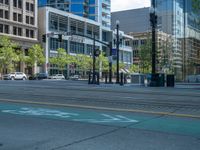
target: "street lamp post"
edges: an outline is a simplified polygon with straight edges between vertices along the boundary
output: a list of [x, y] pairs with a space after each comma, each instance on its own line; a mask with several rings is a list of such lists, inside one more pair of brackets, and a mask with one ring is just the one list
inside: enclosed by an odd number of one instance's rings
[[109, 83], [112, 84], [112, 42], [110, 42], [109, 45], [110, 54], [109, 59]]
[[117, 58], [117, 70], [116, 83], [119, 84], [119, 23], [120, 23], [118, 19], [116, 22], [116, 28], [117, 32], [116, 39], [117, 39], [116, 44]]
[[151, 79], [152, 85], [156, 84], [157, 80], [155, 73], [156, 75], [156, 33], [157, 21], [157, 17], [155, 9], [155, 0], [152, 0], [152, 8], [150, 10], [150, 20], [152, 28], [152, 77]]

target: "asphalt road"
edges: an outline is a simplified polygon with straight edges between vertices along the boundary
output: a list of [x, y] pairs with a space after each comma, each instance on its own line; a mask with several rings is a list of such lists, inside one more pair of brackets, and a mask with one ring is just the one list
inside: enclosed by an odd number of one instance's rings
[[117, 85], [88, 85], [83, 81], [78, 82], [74, 81], [0, 81], [0, 150], [94, 150], [200, 150], [200, 93], [198, 88], [148, 88], [133, 86], [122, 87]]

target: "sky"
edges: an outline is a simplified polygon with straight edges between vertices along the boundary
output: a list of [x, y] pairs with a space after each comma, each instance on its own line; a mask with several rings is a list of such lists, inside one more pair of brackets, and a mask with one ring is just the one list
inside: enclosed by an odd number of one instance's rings
[[150, 5], [150, 0], [111, 0], [111, 12], [125, 10], [137, 8], [149, 7]]

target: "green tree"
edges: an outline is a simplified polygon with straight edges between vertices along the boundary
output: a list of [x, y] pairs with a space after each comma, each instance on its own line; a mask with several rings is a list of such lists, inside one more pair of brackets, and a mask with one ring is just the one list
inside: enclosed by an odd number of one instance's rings
[[[119, 64], [119, 70], [124, 69], [125, 68], [125, 64], [124, 63], [120, 61]], [[113, 72], [117, 72], [117, 64], [115, 62], [112, 66], [112, 70]]]
[[109, 63], [108, 59], [105, 55], [105, 53], [101, 52], [102, 53], [98, 56], [100, 57], [97, 57], [97, 64], [96, 65], [98, 68], [101, 67], [103, 73], [104, 72], [108, 72], [109, 70]]
[[90, 68], [91, 70], [92, 58], [89, 57], [89, 56], [81, 54], [77, 54], [79, 55], [76, 55], [76, 64], [80, 70], [84, 72], [84, 71], [88, 71]]
[[18, 57], [15, 51], [15, 50], [18, 46], [15, 42], [11, 41], [8, 37], [4, 36], [1, 36], [0, 39], [0, 72], [1, 74], [7, 72], [7, 71], [9, 72], [14, 70], [14, 63], [18, 61]]
[[140, 46], [139, 51], [139, 58], [140, 60], [139, 65], [142, 70], [140, 70], [140, 72], [145, 73], [146, 73], [150, 72], [151, 64], [151, 40], [152, 39], [148, 38], [145, 43], [144, 45]]
[[63, 73], [64, 70], [67, 64], [68, 65], [70, 62], [70, 58], [69, 54], [67, 54], [65, 50], [63, 48], [59, 48], [58, 50], [57, 48], [57, 56], [55, 57], [53, 57], [49, 59], [50, 63], [56, 65], [58, 67], [58, 71], [59, 70]]
[[137, 64], [131, 64], [129, 71], [132, 73], [139, 73], [139, 65]]
[[35, 66], [44, 64], [45, 60], [44, 51], [42, 47], [38, 44], [34, 44], [30, 49], [29, 47], [28, 53], [28, 57], [26, 58], [26, 62], [28, 66], [32, 67], [33, 71], [34, 74], [35, 72], [34, 70]]

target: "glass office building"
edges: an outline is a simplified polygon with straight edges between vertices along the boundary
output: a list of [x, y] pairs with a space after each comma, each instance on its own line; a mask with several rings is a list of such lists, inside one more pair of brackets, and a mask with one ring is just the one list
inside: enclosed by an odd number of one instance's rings
[[110, 29], [111, 23], [111, 17], [110, 0], [39, 0], [39, 5], [40, 7], [44, 6], [48, 6], [72, 13], [86, 18], [91, 19], [100, 23], [105, 27], [109, 29]]
[[168, 66], [172, 68], [173, 68], [174, 72], [176, 75], [177, 80], [187, 80], [188, 75], [193, 75], [200, 74], [200, 15], [199, 10], [195, 10], [193, 6], [193, 0], [156, 0], [156, 10], [158, 17], [158, 24], [157, 29], [164, 32], [172, 35], [173, 39], [172, 51], [173, 53], [173, 62], [171, 66]]

